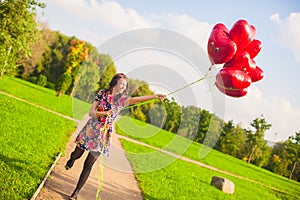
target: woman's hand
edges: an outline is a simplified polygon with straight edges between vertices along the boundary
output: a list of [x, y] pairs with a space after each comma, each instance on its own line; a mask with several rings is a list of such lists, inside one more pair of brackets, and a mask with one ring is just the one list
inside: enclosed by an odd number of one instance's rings
[[105, 117], [109, 117], [113, 114], [113, 110], [111, 109], [107, 111], [96, 111], [96, 118], [100, 119], [101, 118]]
[[105, 111], [105, 115], [109, 117], [113, 114], [113, 109], [109, 109], [111, 110]]
[[156, 98], [158, 98], [162, 101], [164, 101], [166, 99], [166, 95], [160, 94], [155, 94]]

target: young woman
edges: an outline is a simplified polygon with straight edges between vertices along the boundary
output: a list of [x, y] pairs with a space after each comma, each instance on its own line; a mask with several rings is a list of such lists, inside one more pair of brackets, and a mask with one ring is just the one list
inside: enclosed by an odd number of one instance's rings
[[72, 200], [76, 199], [79, 192], [89, 176], [93, 165], [102, 152], [104, 156], [108, 156], [112, 131], [113, 123], [119, 113], [123, 107], [154, 99], [160, 99], [162, 102], [167, 96], [160, 94], [146, 96], [134, 97], [127, 97], [128, 85], [128, 79], [124, 73], [117, 73], [112, 79], [107, 89], [99, 91], [96, 96], [90, 109], [89, 114], [90, 118], [79, 133], [75, 140], [76, 146], [65, 166], [67, 170], [72, 167], [76, 159], [79, 159], [83, 154], [85, 150], [90, 151], [84, 163], [84, 166], [76, 187], [69, 199]]

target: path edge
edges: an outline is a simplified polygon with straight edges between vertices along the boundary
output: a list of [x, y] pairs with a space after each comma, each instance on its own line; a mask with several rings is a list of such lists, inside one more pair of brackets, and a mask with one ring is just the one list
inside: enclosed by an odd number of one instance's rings
[[58, 161], [61, 157], [62, 153], [60, 152], [57, 157], [53, 164], [51, 166], [44, 178], [43, 181], [42, 181], [34, 194], [30, 199], [31, 200], [35, 200], [38, 195], [43, 187], [48, 178], [50, 174], [53, 170]]

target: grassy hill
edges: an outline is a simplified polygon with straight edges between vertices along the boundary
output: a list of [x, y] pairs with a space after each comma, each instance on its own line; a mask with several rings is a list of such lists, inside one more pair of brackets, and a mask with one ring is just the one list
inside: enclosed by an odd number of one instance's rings
[[44, 107], [62, 114], [68, 116], [81, 120], [83, 115], [87, 113], [90, 107], [90, 104], [86, 103], [75, 98], [71, 98], [71, 97], [67, 95], [62, 95], [59, 99], [56, 95], [56, 91], [36, 85], [18, 78], [8, 77], [2, 77], [0, 80], [0, 91], [8, 93], [25, 100]]
[[[117, 133], [158, 148], [177, 154], [178, 157], [174, 157], [164, 154], [157, 150], [139, 145], [122, 139], [123, 146], [127, 152], [127, 156], [132, 164], [136, 172], [136, 176], [144, 193], [145, 199], [299, 199], [300, 195], [300, 183], [288, 179], [233, 157], [203, 146], [198, 143], [192, 142], [182, 137], [137, 120], [126, 117], [122, 117], [117, 124]], [[235, 183], [235, 193], [231, 195], [224, 194], [210, 185], [211, 178], [215, 175], [227, 178]], [[208, 165], [218, 169], [218, 172], [178, 159], [179, 156], [183, 156]], [[202, 157], [204, 150], [206, 155]]]
[[[172, 157], [152, 148], [147, 147], [122, 139], [123, 146], [134, 169], [145, 199], [297, 199], [300, 195], [300, 184], [260, 168], [214, 150], [204, 148], [201, 144], [195, 143], [186, 139], [145, 123], [124, 116], [117, 123], [117, 132], [121, 134], [150, 145], [206, 164], [225, 172], [218, 172]], [[0, 93], [0, 118], [1, 122], [0, 127], [0, 199], [27, 199], [31, 197], [59, 152], [64, 152], [71, 132], [75, 130], [76, 124], [72, 121], [25, 102], [27, 101], [71, 117], [81, 120], [82, 114], [86, 113], [90, 105], [67, 96], [56, 98], [56, 92], [16, 78], [5, 77], [0, 80], [0, 92], [8, 93], [25, 100], [21, 101]], [[231, 195], [225, 194], [210, 185], [211, 177], [216, 175], [227, 178], [235, 183], [235, 193]]]
[[[76, 129], [76, 123], [40, 108], [25, 102], [27, 101], [60, 113], [65, 115], [72, 116], [72, 99], [67, 96], [63, 96], [57, 99], [55, 91], [44, 88], [16, 78], [5, 77], [0, 80], [0, 91], [11, 94], [26, 101], [22, 101], [0, 93], [0, 134], [0, 141], [1, 145], [0, 152], [0, 199], [11, 199], [15, 200], [20, 199], [30, 199], [48, 171], [54, 160], [60, 152], [64, 153], [66, 145], [70, 138], [70, 134]], [[83, 102], [78, 101], [82, 106], [80, 107], [85, 107]]]

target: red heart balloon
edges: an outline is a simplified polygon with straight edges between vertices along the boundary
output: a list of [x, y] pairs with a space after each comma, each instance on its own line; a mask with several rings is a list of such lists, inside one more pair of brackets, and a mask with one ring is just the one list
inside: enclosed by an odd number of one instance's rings
[[252, 81], [252, 82], [256, 82], [260, 80], [264, 77], [264, 73], [262, 69], [260, 67], [256, 66], [256, 69], [248, 73], [248, 74], [250, 77]]
[[243, 72], [244, 71], [233, 69], [227, 68], [223, 68], [217, 73], [216, 78], [216, 84], [217, 82], [219, 86], [224, 86], [222, 87], [227, 88], [242, 89], [247, 87], [251, 84], [251, 80], [250, 76]]
[[256, 66], [255, 60], [251, 59], [250, 55], [247, 51], [243, 50], [244, 51], [238, 51], [234, 57], [229, 61], [225, 63], [223, 67], [226, 68], [233, 68], [241, 70], [245, 72], [250, 72], [254, 70], [255, 70]]
[[245, 48], [251, 43], [254, 38], [256, 34], [256, 30], [254, 26], [247, 24], [249, 23], [245, 20], [238, 20], [233, 26], [229, 32], [229, 37], [236, 43], [237, 47], [237, 48], [241, 50]]
[[249, 54], [252, 59], [257, 56], [260, 51], [262, 47], [262, 44], [260, 40], [254, 39], [253, 40], [250, 44], [249, 44], [245, 50], [248, 51]]
[[208, 52], [209, 58], [212, 64], [220, 64], [224, 63], [228, 61], [233, 57], [237, 50], [237, 47], [235, 43], [229, 37], [229, 31], [224, 24], [220, 23], [214, 26], [209, 38], [207, 46], [207, 50]]
[[226, 88], [222, 86], [218, 85], [217, 81], [216, 84], [216, 86], [219, 90], [220, 91], [225, 94], [232, 97], [241, 97], [246, 95], [248, 91], [248, 88], [238, 89]]

